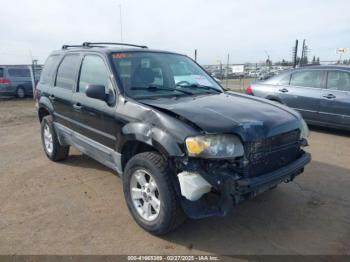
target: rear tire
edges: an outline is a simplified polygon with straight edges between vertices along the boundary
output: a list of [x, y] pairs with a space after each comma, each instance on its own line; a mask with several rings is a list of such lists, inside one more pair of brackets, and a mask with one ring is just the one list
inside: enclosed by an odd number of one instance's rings
[[62, 146], [59, 142], [57, 135], [54, 128], [53, 123], [52, 117], [53, 116], [49, 115], [43, 118], [41, 124], [41, 137], [44, 150], [46, 154], [49, 159], [56, 162], [59, 161], [63, 160], [68, 156], [69, 152], [69, 146]]
[[[172, 173], [167, 164], [166, 160], [159, 154], [155, 152], [145, 152], [136, 155], [130, 159], [126, 166], [123, 176], [123, 187], [126, 203], [135, 221], [145, 230], [155, 235], [163, 235], [173, 230], [181, 224], [185, 220], [185, 216], [180, 204], [179, 199], [175, 191], [171, 178]], [[158, 194], [152, 194], [152, 187], [157, 189]], [[134, 190], [139, 191], [140, 196], [134, 194]], [[149, 205], [151, 215], [147, 217], [148, 209]], [[154, 205], [152, 203], [156, 195], [156, 201]], [[143, 174], [144, 179], [140, 179], [140, 174]], [[147, 191], [150, 187], [151, 191]], [[152, 184], [154, 186], [148, 186]], [[135, 181], [135, 176], [137, 177]], [[149, 194], [145, 192], [150, 192]]]
[[16, 97], [21, 99], [25, 98], [26, 95], [25, 90], [22, 86], [19, 86], [16, 91]]

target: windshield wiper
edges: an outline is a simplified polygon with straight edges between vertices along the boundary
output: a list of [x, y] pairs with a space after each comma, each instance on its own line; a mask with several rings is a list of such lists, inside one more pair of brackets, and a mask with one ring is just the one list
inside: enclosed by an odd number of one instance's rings
[[131, 90], [146, 90], [152, 92], [160, 91], [164, 90], [169, 91], [178, 91], [185, 94], [189, 95], [193, 95], [193, 93], [188, 91], [178, 89], [166, 88], [160, 88], [156, 86], [150, 85], [152, 86], [144, 87], [131, 87]]
[[[203, 89], [207, 90], [211, 90], [215, 91], [219, 93], [221, 93], [221, 90], [220, 90], [216, 88], [211, 86], [201, 85], [196, 84], [193, 84], [189, 85], [176, 85], [176, 86], [188, 88]], [[179, 90], [178, 88], [177, 90]]]

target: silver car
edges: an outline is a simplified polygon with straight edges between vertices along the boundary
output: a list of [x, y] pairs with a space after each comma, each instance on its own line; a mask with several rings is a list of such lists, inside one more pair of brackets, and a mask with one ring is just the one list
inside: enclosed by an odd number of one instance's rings
[[264, 81], [258, 82], [253, 84], [247, 88], [246, 93], [252, 95], [264, 98], [284, 104], [299, 111], [305, 120], [310, 124], [350, 130], [350, 67], [344, 66], [310, 66], [288, 71]]

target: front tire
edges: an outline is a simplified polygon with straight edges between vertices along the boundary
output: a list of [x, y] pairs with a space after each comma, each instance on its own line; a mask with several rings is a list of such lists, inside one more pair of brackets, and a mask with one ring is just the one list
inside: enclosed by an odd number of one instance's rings
[[123, 187], [126, 203], [135, 221], [143, 228], [153, 234], [158, 235], [163, 235], [173, 230], [184, 221], [185, 216], [180, 206], [179, 200], [175, 191], [171, 177], [172, 173], [163, 157], [155, 152], [146, 152], [135, 155], [127, 164], [123, 176]]
[[68, 156], [69, 152], [69, 146], [62, 146], [59, 141], [57, 135], [53, 126], [52, 116], [48, 115], [43, 118], [41, 124], [41, 137], [44, 150], [46, 154], [49, 159], [56, 162], [59, 161], [63, 160]]

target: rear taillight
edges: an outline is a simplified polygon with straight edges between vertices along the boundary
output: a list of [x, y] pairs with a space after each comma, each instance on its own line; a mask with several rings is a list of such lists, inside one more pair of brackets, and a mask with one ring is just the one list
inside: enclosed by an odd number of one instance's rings
[[8, 84], [10, 84], [10, 80], [6, 79], [0, 79], [0, 84], [10, 85]]
[[247, 95], [248, 94], [252, 94], [251, 95], [253, 94], [253, 90], [251, 86], [249, 85], [246, 90]]

